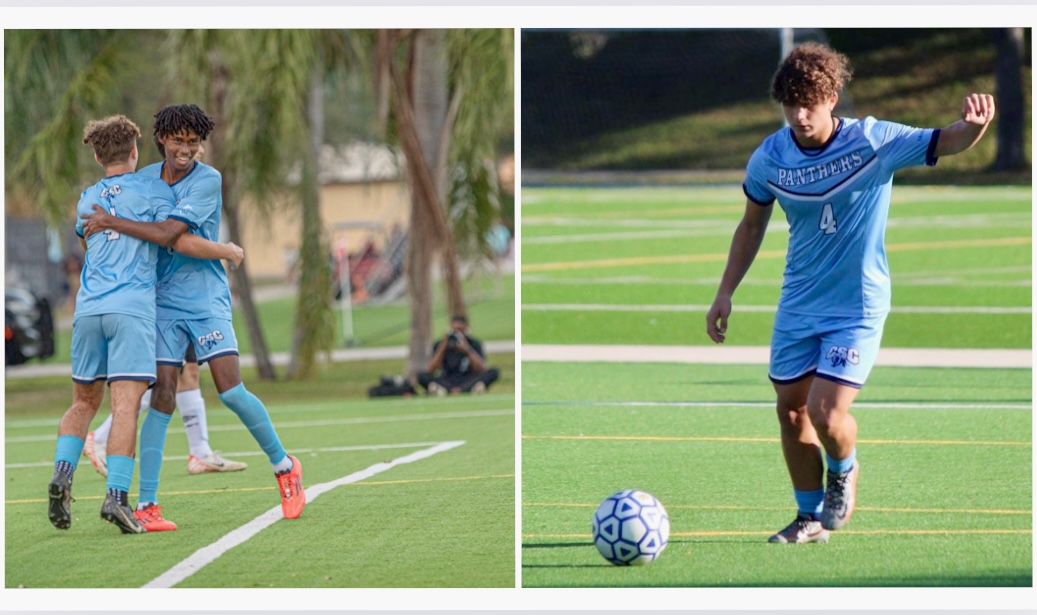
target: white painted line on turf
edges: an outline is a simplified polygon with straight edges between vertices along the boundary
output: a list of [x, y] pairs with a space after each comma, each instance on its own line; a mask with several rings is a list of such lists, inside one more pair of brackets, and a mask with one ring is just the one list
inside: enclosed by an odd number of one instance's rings
[[[393, 416], [348, 418], [307, 421], [277, 421], [277, 429], [302, 428], [346, 425], [387, 423], [426, 420], [440, 420], [505, 416], [514, 414], [514, 407], [503, 409], [479, 411], [405, 415]], [[54, 440], [55, 436], [50, 434], [27, 436], [14, 436], [5, 438], [5, 443], [22, 443]], [[245, 429], [239, 422], [233, 424], [211, 425], [207, 428], [211, 432], [238, 431]], [[184, 429], [180, 427], [175, 428], [171, 427], [166, 433], [184, 433]]]
[[[303, 449], [293, 449], [292, 453], [298, 456], [304, 454], [332, 452], [369, 451], [408, 448], [417, 448], [435, 445], [438, 442], [421, 442], [417, 443], [383, 444], [379, 445], [364, 445]], [[19, 469], [41, 467], [53, 467], [54, 463], [50, 460], [30, 463], [14, 463], [5, 465], [5, 469]], [[234, 451], [221, 454], [231, 458], [257, 456], [266, 456], [266, 452], [251, 450], [249, 451]], [[178, 455], [163, 456], [163, 462], [188, 460], [188, 456]]]
[[[521, 310], [547, 312], [556, 311], [595, 312], [652, 312], [707, 313], [711, 306], [703, 304], [687, 304], [681, 305], [665, 304], [523, 304]], [[1010, 307], [956, 306], [893, 306], [892, 313], [938, 314], [1000, 314], [1019, 315], [1032, 314], [1032, 307], [1026, 306]], [[740, 305], [735, 308], [737, 312], [758, 313], [776, 313], [776, 305]]]
[[[522, 362], [597, 362], [622, 363], [743, 364], [765, 365], [769, 363], [769, 348], [762, 346], [730, 346], [724, 345], [702, 346], [604, 345], [549, 345], [523, 344], [522, 349]], [[879, 351], [876, 366], [921, 367], [1025, 368], [1032, 368], [1032, 350], [1024, 349], [932, 349], [884, 348]]]
[[[565, 406], [600, 407], [642, 407], [679, 408], [683, 407], [696, 408], [774, 408], [774, 401], [768, 402], [685, 401], [640, 401], [622, 402], [600, 401], [529, 401], [523, 400], [523, 407], [547, 406], [552, 407]], [[898, 402], [854, 402], [853, 409], [901, 409], [924, 410], [1031, 410], [1034, 406], [1029, 403], [966, 403], [944, 402], [908, 403]]]
[[[143, 586], [143, 588], [170, 588], [175, 586], [221, 556], [231, 549], [243, 543], [277, 521], [283, 519], [281, 508], [277, 506], [207, 546], [200, 549], [184, 560]], [[337, 487], [362, 480], [388, 470], [396, 466], [421, 460], [465, 444], [464, 440], [441, 443], [437, 445], [388, 462], [379, 463], [362, 470], [329, 482], [305, 487], [307, 505], [311, 504], [320, 495]]]

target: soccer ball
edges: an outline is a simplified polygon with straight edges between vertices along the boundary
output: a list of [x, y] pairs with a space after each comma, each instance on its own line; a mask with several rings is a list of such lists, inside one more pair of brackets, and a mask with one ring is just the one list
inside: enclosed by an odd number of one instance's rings
[[616, 565], [645, 565], [651, 563], [662, 553], [668, 542], [670, 526], [669, 518], [662, 504], [655, 497], [645, 492], [631, 489], [618, 492], [605, 499], [593, 514], [592, 533], [595, 546], [605, 559]]

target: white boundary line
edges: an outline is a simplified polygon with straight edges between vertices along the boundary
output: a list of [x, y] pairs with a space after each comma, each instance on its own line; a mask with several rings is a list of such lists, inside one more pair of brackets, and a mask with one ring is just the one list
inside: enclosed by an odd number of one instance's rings
[[[656, 312], [707, 313], [711, 305], [699, 304], [676, 305], [676, 304], [560, 304], [527, 304], [522, 306], [522, 311], [543, 312], [559, 311], [594, 312], [631, 312], [652, 313]], [[891, 313], [944, 314], [993, 314], [1022, 315], [1033, 314], [1031, 306], [1008, 307], [986, 306], [895, 306], [891, 308]], [[736, 309], [741, 312], [764, 313], [776, 313], [777, 305], [739, 305]]]
[[[586, 407], [599, 408], [610, 407], [625, 408], [636, 407], [659, 408], [774, 408], [774, 402], [747, 402], [713, 401], [698, 402], [682, 401], [641, 401], [619, 402], [595, 401], [523, 401], [523, 410], [533, 407]], [[1034, 405], [1027, 403], [967, 403], [934, 401], [923, 403], [885, 402], [856, 402], [852, 405], [855, 410], [860, 409], [925, 410], [931, 409], [972, 410], [1031, 410]]]
[[[279, 505], [229, 533], [215, 542], [198, 550], [190, 556], [142, 587], [147, 588], [172, 588], [231, 549], [243, 543], [263, 530], [283, 518]], [[320, 495], [337, 487], [362, 480], [388, 470], [398, 465], [414, 462], [463, 445], [465, 441], [448, 441], [437, 445], [388, 462], [383, 462], [332, 481], [304, 488], [308, 505]]]
[[[335, 452], [370, 451], [406, 448], [411, 449], [436, 445], [439, 442], [418, 442], [416, 443], [382, 444], [378, 445], [363, 445], [301, 449], [292, 449], [292, 453], [298, 456], [303, 454]], [[38, 462], [17, 463], [5, 464], [5, 470], [41, 467], [51, 467], [55, 464], [51, 461], [40, 461]], [[266, 453], [260, 450], [251, 450], [249, 451], [233, 451], [225, 453], [228, 457], [237, 458], [237, 457], [266, 456]], [[189, 456], [179, 455], [164, 455], [163, 463], [171, 461], [187, 461]]]
[[[295, 428], [322, 427], [328, 426], [385, 423], [426, 420], [444, 420], [474, 417], [486, 417], [507, 416], [515, 413], [514, 407], [496, 410], [451, 412], [445, 413], [400, 415], [377, 417], [363, 417], [302, 421], [279, 421], [276, 426], [278, 430], [285, 430]], [[39, 435], [6, 437], [4, 441], [8, 444], [34, 442], [54, 440], [53, 433]], [[236, 431], [244, 429], [243, 425], [239, 423], [229, 423], [218, 425], [212, 425], [208, 427], [209, 432]], [[185, 433], [184, 427], [170, 427], [166, 433]], [[17, 428], [17, 426], [7, 425], [5, 430], [9, 432]], [[34, 422], [30, 427], [38, 427]]]
[[[705, 346], [599, 345], [548, 345], [522, 344], [522, 362], [599, 362], [622, 363], [746, 364], [765, 365], [769, 363], [769, 348], [762, 346], [729, 346], [723, 345]], [[1033, 368], [1033, 352], [1029, 349], [935, 349], [881, 348], [876, 362], [876, 366], [921, 367], [1025, 368]]]

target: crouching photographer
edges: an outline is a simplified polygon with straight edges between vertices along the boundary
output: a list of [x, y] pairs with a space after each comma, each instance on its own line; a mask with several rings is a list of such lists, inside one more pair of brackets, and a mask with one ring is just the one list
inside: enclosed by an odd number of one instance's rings
[[431, 357], [425, 371], [417, 374], [419, 384], [425, 387], [429, 395], [442, 395], [467, 392], [474, 393], [483, 393], [499, 377], [499, 370], [488, 367], [481, 342], [470, 335], [466, 316], [458, 314], [452, 317], [450, 331], [434, 344]]

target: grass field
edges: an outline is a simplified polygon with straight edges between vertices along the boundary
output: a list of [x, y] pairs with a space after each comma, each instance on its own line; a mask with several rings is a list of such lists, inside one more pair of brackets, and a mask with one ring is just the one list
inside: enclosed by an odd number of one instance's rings
[[[310, 502], [299, 521], [280, 520], [179, 583], [176, 587], [514, 587], [514, 399], [509, 393], [477, 397], [401, 399], [390, 401], [343, 401], [333, 399], [270, 403], [268, 409], [286, 447], [301, 459]], [[278, 492], [267, 462], [234, 415], [210, 403], [209, 422], [213, 442], [230, 457], [251, 464], [245, 472], [191, 476], [186, 473], [186, 440], [178, 418], [170, 425], [160, 496], [167, 517], [178, 523], [177, 532], [125, 537], [98, 518], [105, 482], [84, 458], [78, 469], [73, 490], [73, 525], [69, 531], [56, 531], [46, 519], [45, 486], [52, 472], [55, 416], [7, 420], [5, 517], [6, 587], [139, 587], [155, 579], [196, 552], [275, 507], [280, 517]], [[336, 487], [314, 499], [314, 487], [447, 442], [464, 442], [460, 446]], [[444, 520], [466, 526], [466, 550], [458, 554], [455, 533], [440, 531]]]
[[[151, 585], [200, 588], [515, 587], [515, 362], [512, 353], [489, 353], [489, 363], [501, 370], [501, 379], [483, 396], [366, 399], [366, 391], [383, 374], [398, 374], [404, 366], [399, 359], [328, 364], [314, 380], [260, 382], [252, 369], [243, 369], [243, 381], [266, 404], [285, 447], [302, 461], [309, 505], [298, 521], [281, 520], [278, 494], [269, 463], [238, 419], [221, 404], [204, 369], [202, 376], [212, 446], [250, 465], [245, 472], [191, 476], [186, 471], [187, 444], [181, 420], [175, 416], [170, 424], [160, 496], [166, 517], [179, 524], [176, 532], [126, 537], [98, 518], [106, 482], [83, 457], [73, 485], [73, 525], [69, 531], [56, 531], [46, 519], [46, 486], [52, 474], [56, 424], [72, 399], [68, 377], [5, 379], [5, 483], [4, 487], [5, 588], [130, 588]], [[486, 341], [514, 337], [514, 289], [510, 275], [473, 302], [473, 332]], [[358, 333], [394, 323], [403, 308], [390, 305], [388, 314], [372, 309], [358, 313]], [[289, 300], [261, 304], [263, 321], [277, 327], [290, 319]], [[234, 530], [248, 539], [223, 553], [219, 547]], [[287, 351], [287, 335], [269, 334], [271, 351]], [[201, 565], [196, 552], [206, 547], [221, 553], [213, 562]], [[129, 499], [136, 501], [137, 481], [135, 476]], [[107, 415], [107, 400], [93, 425]], [[186, 577], [181, 571], [190, 566], [198, 569]], [[435, 324], [446, 327], [445, 316]]]
[[[789, 522], [796, 511], [781, 455], [766, 365], [683, 365], [643, 362], [562, 364], [522, 362], [522, 583], [524, 587], [676, 586], [751, 587], [1032, 586], [1032, 369], [876, 367], [853, 409], [860, 426], [861, 479], [854, 521], [825, 545], [781, 546], [766, 544], [766, 537]], [[522, 212], [522, 344], [595, 344], [706, 345], [704, 314], [713, 298], [744, 198], [736, 185], [729, 188], [524, 189]], [[971, 189], [896, 187], [887, 236], [895, 306], [885, 326], [884, 348], [1027, 349], [1031, 347], [1031, 202], [1028, 188]], [[590, 542], [590, 517], [603, 497], [626, 487], [652, 492], [666, 505], [672, 521], [671, 542], [659, 561], [648, 568], [616, 568], [602, 560]], [[766, 345], [779, 292], [788, 231], [780, 212], [775, 214], [761, 253], [735, 298], [728, 334], [728, 345]]]

